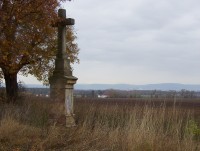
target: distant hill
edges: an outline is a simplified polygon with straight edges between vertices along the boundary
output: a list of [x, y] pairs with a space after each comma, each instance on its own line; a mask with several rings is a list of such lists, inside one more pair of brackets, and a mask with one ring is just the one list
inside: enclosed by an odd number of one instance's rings
[[25, 87], [30, 88], [49, 88], [49, 86], [45, 86], [41, 84], [24, 84]]
[[92, 90], [100, 90], [111, 89], [128, 90], [164, 90], [174, 90], [178, 91], [183, 89], [195, 91], [200, 91], [200, 85], [185, 84], [171, 83], [164, 83], [160, 84], [156, 84], [138, 85], [120, 84], [79, 84], [75, 85], [75, 89], [87, 90], [91, 89]]
[[[75, 89], [80, 90], [101, 90], [110, 89], [127, 90], [164, 90], [162, 91], [169, 90], [174, 90], [178, 91], [184, 89], [194, 91], [200, 91], [200, 85], [188, 84], [169, 83], [168, 83], [163, 83], [159, 84], [155, 84], [139, 85], [121, 84], [77, 84], [75, 85]], [[26, 84], [25, 87], [30, 88], [49, 88], [49, 87], [41, 85], [30, 84]]]

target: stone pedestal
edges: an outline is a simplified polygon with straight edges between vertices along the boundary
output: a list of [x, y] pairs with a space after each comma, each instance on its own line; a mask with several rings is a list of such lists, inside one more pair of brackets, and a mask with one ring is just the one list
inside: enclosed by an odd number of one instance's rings
[[49, 79], [50, 83], [50, 96], [53, 101], [64, 103], [62, 104], [65, 105], [65, 109], [66, 123], [66, 127], [71, 127], [76, 125], [75, 122], [74, 118], [73, 101], [74, 103], [73, 96], [73, 85], [76, 83], [77, 79], [76, 77], [72, 76], [65, 76], [61, 77], [57, 76], [53, 76]]

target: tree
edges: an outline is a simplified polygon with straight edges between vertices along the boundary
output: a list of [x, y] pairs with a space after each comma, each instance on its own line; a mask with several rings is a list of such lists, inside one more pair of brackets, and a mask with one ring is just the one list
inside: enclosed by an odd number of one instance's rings
[[[61, 1], [62, 2], [66, 0], [4, 0], [0, 0], [0, 70], [0, 78], [2, 75], [5, 80], [7, 97], [8, 102], [15, 101], [17, 96], [18, 88], [17, 79], [17, 75], [19, 72], [23, 75], [31, 74], [37, 77], [37, 79], [46, 82], [50, 72], [51, 74], [54, 67], [54, 63], [56, 48], [57, 30], [50, 25], [54, 24], [58, 19], [56, 11], [59, 6]], [[77, 57], [79, 50], [77, 45], [75, 42], [76, 37], [74, 34], [73, 28], [68, 27], [67, 32], [67, 51], [69, 55], [70, 59], [72, 63], [78, 61]]]

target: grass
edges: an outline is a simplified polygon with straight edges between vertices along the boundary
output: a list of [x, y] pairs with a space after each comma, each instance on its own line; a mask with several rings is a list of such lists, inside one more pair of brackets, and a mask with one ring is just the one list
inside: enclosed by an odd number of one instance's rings
[[196, 151], [200, 150], [200, 136], [199, 109], [198, 105], [193, 108], [189, 106], [190, 107], [170, 105], [163, 102], [157, 103], [153, 102], [149, 103], [140, 101], [126, 101], [122, 102], [118, 100], [89, 100], [83, 99], [75, 101], [75, 110], [77, 126], [72, 128], [65, 128], [64, 123], [65, 125], [64, 109], [62, 104], [51, 102], [46, 98], [38, 98], [30, 97], [25, 99], [16, 105], [11, 105], [1, 104], [0, 109], [0, 150], [5, 151], [41, 151], [45, 150], [54, 151], [133, 151]]

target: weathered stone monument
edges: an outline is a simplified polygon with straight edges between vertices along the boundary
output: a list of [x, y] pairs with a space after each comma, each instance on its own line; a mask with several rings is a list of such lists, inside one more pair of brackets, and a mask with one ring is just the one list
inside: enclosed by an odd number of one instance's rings
[[67, 127], [75, 126], [75, 123], [73, 109], [73, 85], [77, 82], [77, 78], [72, 75], [72, 70], [70, 66], [70, 62], [68, 54], [66, 52], [66, 26], [72, 25], [76, 24], [75, 23], [74, 19], [68, 18], [66, 18], [66, 10], [64, 9], [59, 9], [58, 11], [58, 15], [60, 19], [60, 21], [55, 25], [58, 29], [58, 48], [55, 63], [55, 69], [53, 73], [53, 76], [49, 78], [50, 86], [50, 96], [53, 101], [57, 101], [61, 102], [66, 105], [65, 106], [66, 124]]

